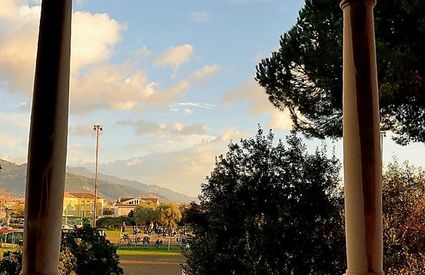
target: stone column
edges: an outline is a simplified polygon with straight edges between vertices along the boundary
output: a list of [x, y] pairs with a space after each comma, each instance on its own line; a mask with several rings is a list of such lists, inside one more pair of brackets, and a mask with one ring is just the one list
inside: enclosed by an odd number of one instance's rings
[[67, 144], [69, 91], [70, 54], [71, 16], [71, 0], [43, 0], [42, 4], [33, 97], [29, 142], [26, 195], [23, 259], [23, 274], [58, 274], [58, 266], [61, 235]]
[[376, 0], [343, 0], [340, 5], [343, 10], [344, 21], [343, 60], [343, 120], [345, 205], [345, 214], [348, 275], [383, 274], [382, 261], [383, 254], [382, 231], [381, 172], [379, 101], [377, 79], [375, 40], [374, 35], [373, 10]]

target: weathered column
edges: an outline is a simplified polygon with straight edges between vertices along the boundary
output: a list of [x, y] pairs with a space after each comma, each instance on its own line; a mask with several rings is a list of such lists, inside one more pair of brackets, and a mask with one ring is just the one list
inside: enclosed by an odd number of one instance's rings
[[374, 0], [343, 0], [340, 5], [343, 10], [344, 19], [343, 72], [343, 120], [345, 204], [347, 259], [348, 268], [346, 275], [383, 274], [382, 263], [382, 256], [383, 252], [382, 241], [381, 171], [379, 111], [376, 60], [373, 15]]
[[71, 0], [43, 0], [42, 5], [35, 77], [29, 143], [26, 194], [23, 261], [23, 274], [58, 274], [58, 265], [61, 234], [67, 143], [69, 88], [70, 40], [71, 28]]

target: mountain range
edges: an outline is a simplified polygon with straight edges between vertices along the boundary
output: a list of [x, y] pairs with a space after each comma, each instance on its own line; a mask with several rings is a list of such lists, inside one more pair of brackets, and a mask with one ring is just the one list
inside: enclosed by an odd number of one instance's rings
[[[151, 196], [158, 197], [160, 201], [170, 201], [178, 203], [186, 203], [197, 200], [197, 198], [188, 196], [159, 186], [146, 184], [136, 181], [128, 180], [108, 175], [99, 174], [99, 187], [98, 191], [100, 196], [110, 201], [114, 201], [123, 196], [131, 196], [129, 197], [142, 196], [149, 197]], [[0, 165], [2, 169], [0, 171], [0, 188], [4, 188], [15, 196], [23, 196], [25, 191], [26, 174], [28, 165], [24, 164], [19, 165], [0, 159]], [[77, 167], [68, 167], [66, 172], [65, 187], [65, 192], [94, 192], [94, 173], [85, 168]]]

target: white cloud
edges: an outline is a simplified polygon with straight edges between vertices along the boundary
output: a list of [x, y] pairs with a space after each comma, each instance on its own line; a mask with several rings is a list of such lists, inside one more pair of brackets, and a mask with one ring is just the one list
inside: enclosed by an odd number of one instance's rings
[[[121, 177], [137, 180], [149, 184], [155, 184], [180, 192], [193, 196], [199, 195], [201, 185], [204, 181], [206, 176], [210, 175], [215, 165], [215, 157], [225, 153], [230, 139], [237, 141], [242, 137], [247, 137], [248, 133], [241, 133], [239, 130], [229, 129], [216, 136], [202, 137], [198, 135], [186, 136], [168, 141], [174, 145], [172, 151], [168, 150], [153, 152], [140, 157], [131, 157], [126, 160], [112, 162], [101, 166], [103, 173], [109, 173]], [[169, 138], [165, 136], [164, 140], [157, 140], [158, 143], [162, 143]], [[181, 142], [190, 140], [190, 144], [181, 143]], [[185, 129], [180, 124], [179, 129]], [[133, 164], [130, 167], [129, 163]]]
[[169, 106], [170, 110], [174, 111], [178, 111], [179, 109], [179, 107], [191, 107], [195, 108], [204, 109], [210, 110], [215, 108], [216, 106], [212, 104], [207, 103], [193, 102], [180, 102], [178, 103], [174, 103]]
[[248, 103], [247, 112], [252, 115], [261, 115], [266, 114], [271, 116], [271, 120], [268, 125], [268, 127], [276, 129], [289, 130], [292, 128], [292, 124], [289, 113], [288, 111], [282, 112], [278, 110], [270, 103], [264, 90], [253, 80], [250, 80], [245, 83], [239, 87], [225, 94], [222, 101], [225, 106], [236, 103], [240, 103], [244, 101]]
[[127, 166], [131, 167], [136, 165], [142, 162], [143, 160], [140, 158], [134, 158], [132, 159], [127, 162]]
[[182, 112], [186, 115], [191, 115], [194, 113], [193, 108], [208, 110], [214, 109], [216, 106], [212, 104], [196, 102], [181, 102], [177, 103], [174, 103], [170, 105], [169, 106], [169, 110], [175, 112]]
[[111, 18], [106, 14], [93, 14], [86, 12], [75, 12], [73, 15], [71, 49], [71, 71], [75, 74], [88, 65], [97, 63], [108, 59], [112, 54], [114, 46], [121, 40], [121, 33], [124, 28], [118, 22]]
[[21, 92], [29, 94], [32, 87], [36, 50], [35, 50], [38, 33], [39, 18], [41, 9], [40, 6], [28, 6], [26, 1], [19, 1], [7, 0], [4, 2], [2, 1], [0, 12], [0, 84], [3, 84], [10, 92]]
[[77, 136], [89, 136], [87, 135], [93, 136], [94, 134], [93, 125], [91, 124], [81, 124], [71, 127], [70, 128], [70, 133]]
[[8, 135], [6, 135], [2, 133], [0, 133], [0, 143], [2, 147], [7, 147], [10, 149], [19, 149], [25, 146], [25, 142], [21, 139]]
[[194, 53], [194, 49], [192, 45], [188, 44], [184, 44], [179, 46], [169, 48], [155, 59], [154, 65], [160, 67], [168, 66], [172, 67], [173, 71], [172, 77], [174, 78], [178, 70], [181, 65], [190, 61]]
[[178, 122], [172, 125], [172, 129], [173, 129], [172, 133], [178, 134], [186, 136], [191, 135], [201, 135], [205, 134], [205, 125], [200, 123], [195, 124], [191, 125], [188, 126]]
[[145, 108], [153, 106], [166, 106], [175, 100], [181, 98], [185, 93], [189, 86], [188, 82], [183, 80], [162, 91], [159, 90], [156, 83], [148, 79], [146, 73], [142, 71], [133, 72], [132, 68], [127, 65], [111, 64], [99, 64], [90, 68], [85, 74], [71, 80], [71, 109], [73, 113], [86, 114], [97, 109], [128, 110], [142, 113]]
[[146, 47], [148, 46], [142, 46], [141, 48], [136, 51], [136, 53], [137, 55], [142, 57], [146, 59], [147, 58], [151, 56], [152, 55], [152, 51], [148, 48]]
[[[0, 11], [0, 82], [10, 91], [17, 91], [29, 95], [32, 90], [39, 22], [41, 8], [36, 0], [36, 5], [30, 5], [27, 1], [19, 0], [5, 0]], [[79, 71], [88, 65], [94, 64], [108, 59], [112, 54], [113, 48], [119, 41], [124, 28], [119, 23], [112, 19], [106, 14], [93, 14], [85, 12], [76, 12], [73, 14], [72, 31], [71, 71], [73, 75], [78, 75]]]
[[135, 121], [128, 120], [124, 121], [121, 121], [117, 124], [133, 127], [135, 132], [140, 135], [154, 135], [159, 136], [166, 135], [170, 136], [179, 135], [185, 136], [196, 135], [205, 135], [205, 125], [200, 123], [195, 124], [191, 125], [186, 125], [182, 123], [178, 122], [173, 123], [168, 125], [163, 123], [141, 120]]
[[210, 21], [210, 16], [208, 12], [206, 11], [195, 11], [191, 13], [191, 17], [192, 21], [197, 22], [206, 22]]
[[119, 124], [134, 127], [135, 132], [140, 135], [149, 135], [153, 134], [162, 135], [164, 131], [167, 127], [165, 124], [154, 122], [143, 120], [136, 121], [126, 120], [128, 121], [122, 121], [117, 123]]
[[200, 83], [213, 76], [217, 74], [220, 70], [219, 66], [217, 65], [206, 65], [200, 69], [195, 71], [190, 75], [190, 79], [194, 81], [195, 82]]
[[193, 114], [193, 110], [186, 108], [184, 110], [184, 114], [187, 115], [192, 115]]
[[[172, 103], [183, 98], [190, 84], [203, 79], [218, 69], [214, 66], [207, 66], [187, 79], [172, 83], [167, 87], [159, 88], [160, 84], [148, 78], [145, 71], [136, 68], [136, 64], [130, 60], [117, 64], [111, 64], [110, 60], [114, 53], [114, 48], [120, 41], [125, 27], [107, 14], [94, 14], [80, 11], [73, 13], [70, 90], [70, 102], [72, 114], [84, 115], [99, 109], [126, 110], [141, 113], [147, 108], [167, 106]], [[5, 0], [0, 11], [0, 86], [9, 92], [19, 92], [24, 94], [29, 98], [32, 91], [40, 10], [39, 2], [33, 0], [30, 5], [26, 0]], [[182, 64], [189, 62], [194, 53], [193, 47], [187, 43], [168, 49], [154, 60], [154, 66], [172, 66], [174, 75]], [[135, 53], [147, 59], [153, 53], [144, 45]], [[192, 108], [185, 108], [188, 115]]]
[[3, 131], [11, 126], [13, 126], [13, 128], [16, 128], [27, 131], [29, 129], [30, 121], [30, 114], [28, 113], [16, 113], [4, 112], [0, 112], [1, 121], [2, 125], [2, 129]]

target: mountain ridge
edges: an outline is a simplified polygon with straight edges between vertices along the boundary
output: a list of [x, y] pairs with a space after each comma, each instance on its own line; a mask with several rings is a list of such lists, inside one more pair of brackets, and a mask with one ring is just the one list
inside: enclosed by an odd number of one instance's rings
[[[198, 199], [161, 187], [130, 180], [122, 179], [114, 176], [99, 174], [99, 195], [113, 202], [122, 196], [153, 196], [157, 197], [162, 201], [172, 201], [178, 203], [187, 203]], [[8, 161], [0, 159], [0, 164], [2, 168], [0, 171], [0, 187], [4, 188], [17, 196], [23, 196], [25, 188], [27, 165], [23, 164], [18, 165]], [[65, 180], [65, 192], [93, 192], [94, 184], [94, 173], [85, 168], [77, 167], [68, 167]]]

